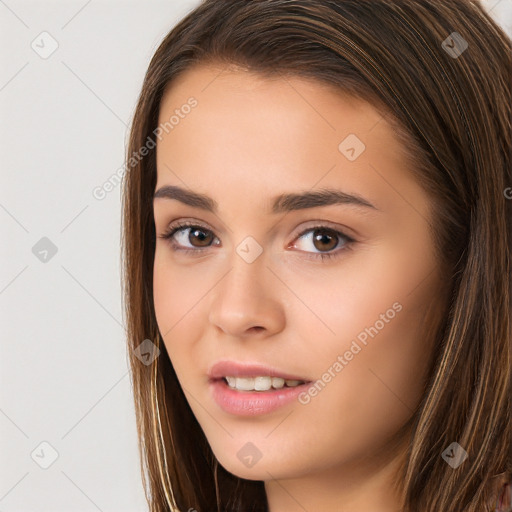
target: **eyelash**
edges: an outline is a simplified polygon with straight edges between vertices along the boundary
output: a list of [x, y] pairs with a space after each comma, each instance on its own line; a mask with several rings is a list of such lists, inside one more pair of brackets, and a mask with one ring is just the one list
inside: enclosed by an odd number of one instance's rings
[[[310, 253], [305, 251], [301, 251], [307, 253], [309, 258], [314, 259], [328, 260], [339, 257], [345, 252], [351, 249], [355, 240], [347, 235], [340, 231], [324, 225], [316, 225], [308, 228], [301, 232], [296, 238], [299, 239], [303, 237], [306, 233], [320, 229], [324, 229], [339, 236], [340, 238], [344, 238], [346, 242], [344, 247], [333, 252], [327, 253]], [[172, 239], [175, 233], [186, 228], [194, 227], [206, 231], [210, 232], [212, 231], [200, 224], [187, 221], [184, 221], [172, 226], [164, 233], [158, 236], [158, 237], [168, 242], [173, 250], [185, 254], [192, 254], [198, 257], [198, 253], [202, 252], [206, 249], [184, 249], [179, 247]]]

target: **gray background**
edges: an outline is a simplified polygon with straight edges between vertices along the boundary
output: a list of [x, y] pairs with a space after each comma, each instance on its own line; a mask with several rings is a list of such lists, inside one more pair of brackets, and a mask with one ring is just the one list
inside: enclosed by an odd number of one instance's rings
[[[29, 511], [147, 511], [140, 479], [135, 423], [120, 301], [120, 186], [98, 201], [91, 193], [123, 165], [124, 149], [133, 110], [149, 60], [167, 31], [199, 0], [145, 1], [80, 0], [51, 2], [0, 0], [0, 111], [1, 119], [0, 228], [2, 233], [0, 279], [1, 356], [0, 361], [0, 512]], [[487, 7], [512, 36], [512, 0], [488, 0]], [[46, 56], [57, 43], [57, 50]]]

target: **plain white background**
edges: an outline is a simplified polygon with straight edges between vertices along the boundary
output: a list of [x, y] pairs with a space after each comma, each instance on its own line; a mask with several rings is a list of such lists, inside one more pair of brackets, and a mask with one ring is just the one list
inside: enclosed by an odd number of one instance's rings
[[[147, 65], [163, 36], [200, 0], [134, 1], [93, 0], [39, 1], [0, 0], [0, 111], [1, 119], [0, 228], [2, 233], [0, 276], [1, 346], [0, 373], [0, 512], [147, 511], [140, 478], [135, 421], [126, 354], [120, 294], [120, 186], [99, 201], [91, 193], [122, 166], [128, 129]], [[487, 0], [486, 5], [512, 37], [512, 0]]]

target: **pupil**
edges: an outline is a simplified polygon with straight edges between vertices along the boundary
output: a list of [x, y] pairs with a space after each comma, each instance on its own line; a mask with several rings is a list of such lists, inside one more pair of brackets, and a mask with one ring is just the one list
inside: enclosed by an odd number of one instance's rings
[[[332, 231], [328, 231], [324, 229], [315, 230], [315, 233], [325, 233], [323, 234], [315, 234], [314, 238], [315, 242], [315, 247], [320, 250], [325, 249], [329, 250], [336, 246], [336, 234], [334, 237]], [[322, 242], [323, 246], [317, 247], [316, 242]], [[332, 245], [327, 247], [324, 245], [329, 243], [330, 240]], [[335, 242], [334, 244], [331, 242]]]
[[208, 246], [209, 241], [212, 237], [204, 234], [206, 233], [200, 229], [194, 229], [196, 230], [191, 230], [189, 237], [189, 241], [192, 243], [190, 239], [193, 235], [193, 237], [197, 237], [201, 243], [201, 245], [203, 245], [202, 243], [206, 241], [207, 242], [203, 244]]

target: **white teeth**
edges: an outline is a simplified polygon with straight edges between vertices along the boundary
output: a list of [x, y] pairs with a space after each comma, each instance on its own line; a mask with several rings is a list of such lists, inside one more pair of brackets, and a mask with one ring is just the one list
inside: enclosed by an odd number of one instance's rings
[[267, 391], [272, 388], [277, 389], [282, 389], [285, 385], [289, 387], [295, 387], [305, 382], [296, 380], [286, 380], [280, 377], [260, 376], [252, 378], [227, 376], [225, 378], [230, 388], [245, 391]]
[[285, 384], [285, 380], [282, 378], [277, 377], [273, 377], [272, 380], [272, 387], [276, 389], [281, 389]]
[[254, 389], [258, 391], [265, 391], [269, 390], [272, 386], [272, 381], [271, 377], [257, 377], [255, 378], [254, 379]]
[[255, 379], [253, 378], [243, 378], [237, 377], [236, 380], [236, 388], [240, 390], [246, 390], [244, 391], [254, 390], [255, 388]]

